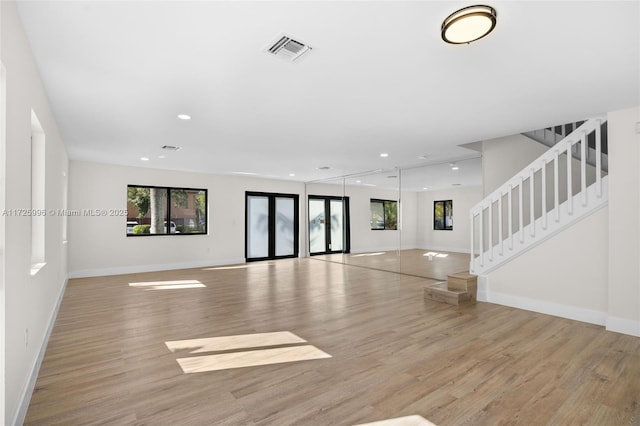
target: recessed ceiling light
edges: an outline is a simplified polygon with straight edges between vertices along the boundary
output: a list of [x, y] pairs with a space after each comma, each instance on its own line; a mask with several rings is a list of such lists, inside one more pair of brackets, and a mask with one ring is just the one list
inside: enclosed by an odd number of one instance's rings
[[289, 173], [290, 178], [291, 177], [294, 177], [295, 175], [295, 173]]
[[164, 155], [159, 155], [158, 157], [159, 159], [163, 159], [167, 157]]
[[381, 152], [380, 157], [384, 158], [389, 157], [389, 154], [387, 153], [382, 153]]
[[455, 170], [453, 171], [459, 170], [459, 167], [454, 165], [454, 166], [451, 167], [451, 170]]
[[149, 158], [147, 157], [141, 157], [140, 160], [143, 161], [149, 161]]
[[483, 5], [476, 5], [463, 8], [449, 15], [444, 21], [441, 27], [441, 35], [443, 40], [448, 43], [455, 44], [467, 44], [482, 38], [489, 34], [495, 28], [497, 15], [495, 9], [489, 6]]
[[182, 120], [190, 120], [191, 118], [191, 116], [187, 114], [178, 114], [177, 117]]
[[361, 180], [357, 180], [354, 182], [358, 183], [361, 183]]
[[423, 187], [423, 190], [427, 190], [430, 188], [426, 187]]

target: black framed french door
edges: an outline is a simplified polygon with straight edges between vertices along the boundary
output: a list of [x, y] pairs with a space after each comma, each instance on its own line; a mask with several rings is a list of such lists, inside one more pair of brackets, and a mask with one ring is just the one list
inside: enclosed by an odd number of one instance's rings
[[288, 194], [257, 192], [246, 191], [245, 217], [245, 260], [250, 261], [266, 260], [297, 257], [299, 252], [299, 196], [295, 194]]
[[326, 196], [309, 195], [308, 200], [309, 246], [309, 254], [313, 255], [335, 253], [350, 253], [350, 248], [349, 201], [348, 197]]

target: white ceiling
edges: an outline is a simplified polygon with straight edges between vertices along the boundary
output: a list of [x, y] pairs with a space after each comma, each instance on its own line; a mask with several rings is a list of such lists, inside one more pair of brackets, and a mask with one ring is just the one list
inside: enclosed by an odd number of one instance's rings
[[[305, 181], [383, 168], [454, 161], [479, 155], [459, 145], [563, 123], [639, 104], [640, 56], [639, 40], [640, 14], [638, 1], [487, 1], [499, 14], [496, 29], [486, 38], [469, 45], [446, 45], [438, 34], [443, 19], [457, 9], [474, 3], [458, 1], [299, 1], [295, 2], [197, 1], [19, 1], [19, 11], [71, 159], [136, 166], [215, 173], [249, 172], [268, 177]], [[314, 48], [294, 64], [266, 54], [264, 50], [283, 33]], [[445, 173], [434, 173], [434, 187], [451, 185], [454, 179]], [[179, 152], [162, 152], [161, 145], [181, 145]], [[193, 116], [189, 122], [176, 119], [181, 112]]]

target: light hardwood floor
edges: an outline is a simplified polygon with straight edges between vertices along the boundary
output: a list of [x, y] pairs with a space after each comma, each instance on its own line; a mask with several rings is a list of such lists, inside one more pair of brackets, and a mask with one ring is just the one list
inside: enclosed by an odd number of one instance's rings
[[[334, 254], [313, 256], [312, 259], [329, 261], [387, 271], [397, 272], [409, 275], [440, 280], [448, 280], [446, 275], [469, 270], [470, 255], [465, 253], [449, 252], [427, 249], [406, 249], [408, 250], [364, 253]], [[431, 258], [426, 254], [432, 254]]]
[[[551, 424], [582, 424], [605, 425], [640, 424], [640, 339], [606, 331], [601, 327], [486, 303], [459, 307], [423, 300], [423, 288], [429, 280], [308, 259], [294, 259], [245, 265], [70, 280], [61, 305], [26, 418], [26, 425], [76, 424], [151, 425], [349, 425], [417, 414], [438, 425]], [[293, 362], [185, 374], [177, 359], [243, 352], [248, 338], [213, 339], [209, 338], [264, 333], [251, 350], [258, 350], [276, 336], [274, 348], [311, 345], [332, 357]]]

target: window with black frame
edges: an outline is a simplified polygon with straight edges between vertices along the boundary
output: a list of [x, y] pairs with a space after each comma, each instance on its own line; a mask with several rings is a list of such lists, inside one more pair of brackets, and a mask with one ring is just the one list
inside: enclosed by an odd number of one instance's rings
[[376, 199], [370, 199], [370, 210], [371, 214], [370, 219], [371, 230], [397, 230], [397, 201]]
[[208, 201], [206, 189], [127, 185], [127, 207], [126, 236], [175, 235], [198, 235], [207, 234]]
[[434, 230], [453, 230], [453, 223], [452, 219], [453, 215], [453, 207], [452, 200], [443, 200], [441, 201], [434, 201]]

